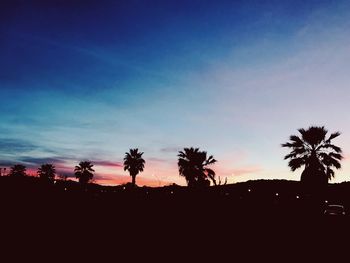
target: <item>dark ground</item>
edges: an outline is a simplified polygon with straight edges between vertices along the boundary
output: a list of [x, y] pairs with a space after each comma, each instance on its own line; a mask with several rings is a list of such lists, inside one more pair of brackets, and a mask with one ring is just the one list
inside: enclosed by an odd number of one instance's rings
[[[96, 251], [103, 255], [110, 254], [127, 253], [129, 258], [164, 253], [168, 256], [188, 253], [201, 258], [218, 257], [243, 252], [248, 258], [262, 254], [272, 255], [277, 251], [285, 251], [291, 255], [304, 249], [306, 254], [315, 255], [329, 251], [336, 243], [348, 244], [349, 234], [350, 210], [347, 216], [323, 216], [324, 202], [342, 204], [348, 209], [350, 206], [350, 184], [346, 183], [328, 186], [322, 193], [306, 192], [298, 182], [273, 180], [269, 181], [252, 181], [244, 183], [193, 190], [184, 187], [174, 186], [159, 188], [145, 188], [129, 189], [122, 186], [112, 187], [102, 187], [94, 184], [84, 188], [73, 182], [59, 182], [55, 184], [40, 181], [36, 178], [20, 178], [0, 177], [0, 186], [2, 239], [6, 244], [5, 248], [18, 247], [24, 248], [33, 246], [37, 249], [54, 249], [61, 257], [63, 251], [81, 251], [81, 256], [85, 257]], [[311, 254], [311, 247], [317, 247]]]

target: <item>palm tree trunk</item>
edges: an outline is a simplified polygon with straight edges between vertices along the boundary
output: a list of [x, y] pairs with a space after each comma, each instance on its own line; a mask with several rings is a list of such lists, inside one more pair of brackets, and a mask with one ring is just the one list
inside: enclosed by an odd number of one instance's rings
[[132, 185], [135, 186], [136, 184], [136, 176], [134, 175], [132, 175]]

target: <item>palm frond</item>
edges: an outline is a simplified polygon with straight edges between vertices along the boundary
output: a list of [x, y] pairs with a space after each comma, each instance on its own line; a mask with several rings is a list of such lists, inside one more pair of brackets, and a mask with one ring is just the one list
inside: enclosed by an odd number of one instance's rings
[[333, 166], [334, 167], [337, 169], [340, 169], [341, 167], [341, 165], [339, 161], [331, 156], [330, 154], [325, 153], [321, 153], [319, 154], [322, 159], [323, 160], [321, 160], [323, 164], [327, 167]]
[[337, 153], [342, 153], [342, 149], [339, 147], [332, 144], [325, 143], [327, 144], [323, 144], [318, 147], [318, 150], [323, 149], [330, 149], [336, 152]]
[[330, 143], [332, 139], [333, 139], [341, 135], [342, 134], [338, 131], [339, 132], [335, 132], [330, 135], [330, 137], [325, 141], [328, 143]]
[[330, 156], [335, 159], [340, 160], [344, 159], [342, 158], [344, 157], [340, 154], [338, 153], [334, 153], [333, 152], [329, 153], [329, 155]]
[[288, 166], [292, 169], [290, 170], [294, 171], [304, 165], [305, 165], [305, 158], [294, 158], [289, 161]]

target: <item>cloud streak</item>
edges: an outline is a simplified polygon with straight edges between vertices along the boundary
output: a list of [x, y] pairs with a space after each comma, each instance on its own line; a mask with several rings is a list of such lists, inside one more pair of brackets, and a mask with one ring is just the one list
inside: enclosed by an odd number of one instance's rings
[[166, 153], [178, 153], [181, 149], [181, 147], [163, 147], [165, 148], [161, 148], [160, 151]]
[[15, 139], [4, 138], [0, 139], [0, 153], [10, 154], [14, 154], [28, 152], [36, 149], [39, 148], [39, 147], [27, 141], [19, 139]]
[[38, 165], [50, 163], [51, 164], [60, 165], [65, 164], [67, 159], [61, 158], [51, 157], [53, 158], [47, 157], [49, 158], [43, 157], [45, 158], [26, 157], [22, 157], [18, 159], [20, 160], [18, 161], [32, 165]]
[[120, 162], [114, 162], [99, 160], [95, 160], [91, 161], [94, 165], [99, 166], [101, 166], [111, 168], [119, 168], [123, 167], [123, 164]]

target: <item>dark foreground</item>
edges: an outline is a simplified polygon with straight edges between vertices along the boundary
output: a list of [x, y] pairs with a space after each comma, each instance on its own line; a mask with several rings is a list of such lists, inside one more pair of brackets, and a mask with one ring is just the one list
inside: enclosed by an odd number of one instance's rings
[[318, 250], [334, 245], [344, 238], [350, 238], [348, 230], [350, 221], [350, 216], [324, 216], [323, 211], [325, 203], [340, 203], [349, 208], [350, 194], [348, 185], [331, 186], [323, 194], [304, 193], [298, 182], [278, 181], [260, 181], [202, 189], [192, 190], [183, 187], [173, 186], [162, 188], [143, 188], [131, 189], [120, 187], [102, 187], [94, 185], [83, 187], [73, 183], [60, 182], [52, 184], [34, 179], [20, 179], [0, 178], [0, 185], [2, 237], [8, 246], [14, 245], [26, 247], [33, 244], [37, 247], [57, 247], [73, 249], [79, 247], [91, 252], [101, 246], [106, 254], [119, 250], [119, 254], [128, 249], [145, 253], [158, 253], [166, 251], [170, 253], [189, 252], [204, 256], [235, 253], [242, 249], [261, 249], [266, 252], [273, 251], [277, 248], [284, 249], [295, 247], [299, 250], [317, 244]]

